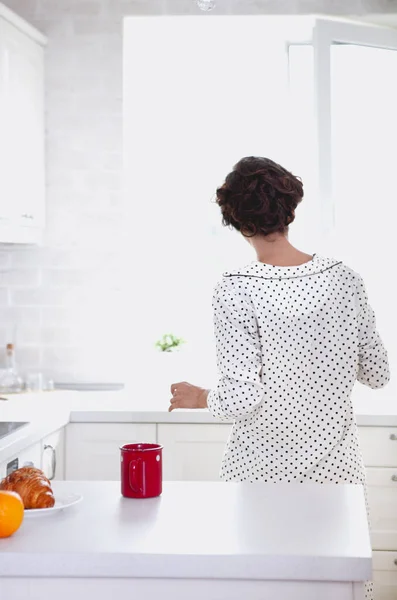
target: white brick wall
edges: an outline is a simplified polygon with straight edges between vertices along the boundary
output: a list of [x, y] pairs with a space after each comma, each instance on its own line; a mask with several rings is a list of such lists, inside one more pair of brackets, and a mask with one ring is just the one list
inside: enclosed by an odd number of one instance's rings
[[[153, 14], [182, 13], [203, 15], [192, 0], [3, 0], [9, 7], [35, 25], [50, 38], [46, 56], [47, 153], [47, 205], [48, 223], [44, 248], [0, 248], [0, 347], [12, 340], [17, 342], [19, 362], [23, 370], [41, 369], [57, 380], [116, 381], [122, 378], [123, 363], [118, 357], [121, 348], [127, 355], [130, 346], [124, 347], [120, 294], [122, 256], [120, 246], [122, 199], [121, 181], [122, 155], [122, 16], [130, 14]], [[217, 13], [309, 13], [360, 14], [392, 11], [392, 3], [386, 0], [256, 0], [218, 0]]]

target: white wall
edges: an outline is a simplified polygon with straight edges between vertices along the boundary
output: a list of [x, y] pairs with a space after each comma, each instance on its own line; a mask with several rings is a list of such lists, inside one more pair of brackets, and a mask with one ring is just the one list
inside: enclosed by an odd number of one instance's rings
[[[122, 182], [122, 16], [129, 14], [157, 14], [178, 13], [201, 14], [191, 0], [4, 0], [5, 4], [39, 28], [49, 39], [46, 61], [47, 139], [47, 202], [48, 225], [43, 249], [0, 247], [0, 346], [4, 346], [14, 335], [14, 324], [18, 323], [17, 340], [19, 361], [23, 369], [44, 369], [58, 380], [93, 380], [114, 381], [120, 379], [121, 363], [116, 359], [121, 327], [120, 285], [124, 277], [121, 260]], [[294, 13], [327, 12], [345, 14], [363, 14], [367, 12], [387, 12], [391, 4], [382, 0], [350, 1], [282, 1], [218, 0], [217, 13]], [[132, 340], [130, 353], [137, 352]]]

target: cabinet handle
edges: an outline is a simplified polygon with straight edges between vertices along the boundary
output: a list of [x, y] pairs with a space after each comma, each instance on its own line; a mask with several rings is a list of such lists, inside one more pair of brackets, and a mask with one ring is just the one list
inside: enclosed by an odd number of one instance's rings
[[397, 435], [395, 434], [391, 434], [390, 436], [390, 440], [393, 441], [397, 441]]
[[397, 482], [397, 475], [393, 474], [391, 478], [391, 479], [393, 482]]
[[55, 479], [54, 478], [56, 474], [56, 452], [55, 448], [51, 445], [44, 445], [44, 451], [47, 451], [45, 450], [50, 449], [52, 453], [52, 457], [51, 461], [52, 471], [51, 476], [48, 477], [49, 480]]

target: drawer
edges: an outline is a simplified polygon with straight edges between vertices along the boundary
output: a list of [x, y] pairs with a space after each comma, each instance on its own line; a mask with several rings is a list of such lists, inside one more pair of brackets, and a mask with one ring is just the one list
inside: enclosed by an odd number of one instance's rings
[[397, 551], [390, 552], [386, 551], [373, 551], [373, 571], [389, 571], [397, 574]]
[[365, 467], [397, 467], [397, 427], [358, 427], [359, 435]]
[[120, 480], [120, 446], [126, 443], [143, 442], [156, 442], [156, 425], [152, 423], [145, 424], [123, 423], [70, 423], [66, 430], [66, 437], [65, 478], [69, 480]]
[[397, 468], [378, 468], [368, 467], [367, 472], [368, 498], [370, 510], [371, 530], [372, 550], [397, 550]]
[[375, 596], [375, 600], [397, 600], [397, 552], [373, 552], [373, 577]]
[[164, 465], [163, 476], [165, 480], [178, 481], [219, 481], [219, 474], [222, 458], [227, 440], [230, 434], [231, 426], [222, 424], [158, 424], [158, 442], [164, 446]]
[[36, 443], [21, 451], [7, 460], [0, 464], [0, 480], [7, 475], [7, 465], [16, 459], [18, 459], [18, 466], [15, 468], [21, 468], [27, 462], [32, 462], [35, 467], [41, 468], [41, 447], [40, 443]]

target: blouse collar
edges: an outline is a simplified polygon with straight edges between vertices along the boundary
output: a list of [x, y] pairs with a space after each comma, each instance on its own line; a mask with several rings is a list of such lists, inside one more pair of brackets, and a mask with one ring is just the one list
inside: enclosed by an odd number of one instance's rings
[[342, 262], [331, 258], [326, 258], [315, 254], [311, 260], [298, 266], [293, 266], [283, 267], [266, 264], [259, 261], [254, 261], [248, 265], [240, 269], [224, 273], [224, 277], [251, 277], [269, 279], [290, 279], [318, 274], [335, 267]]

